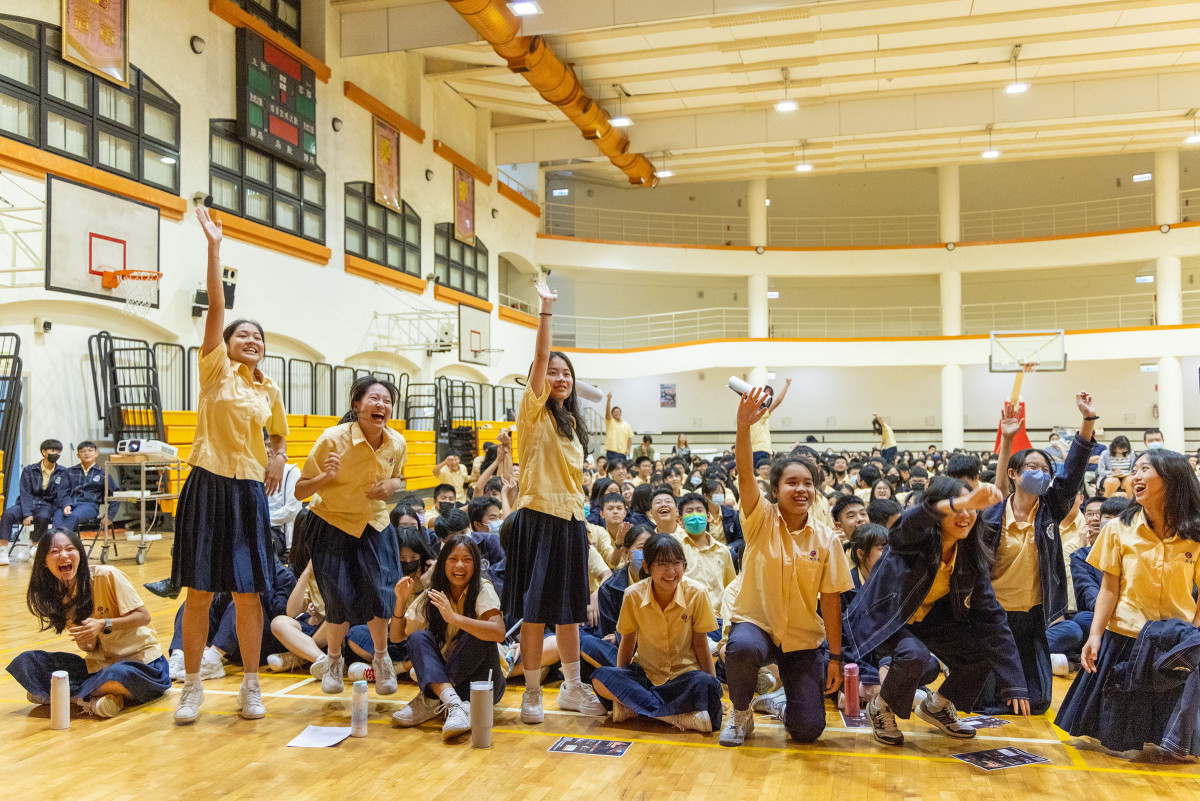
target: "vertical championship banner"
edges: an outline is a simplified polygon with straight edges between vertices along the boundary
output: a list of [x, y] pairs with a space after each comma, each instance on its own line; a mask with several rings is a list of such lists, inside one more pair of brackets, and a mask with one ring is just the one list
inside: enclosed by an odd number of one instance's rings
[[400, 150], [399, 131], [375, 116], [373, 130], [374, 173], [375, 201], [399, 213], [403, 213], [400, 191]]
[[64, 59], [126, 88], [129, 84], [128, 43], [128, 11], [127, 0], [62, 0], [61, 9], [62, 35], [62, 54]]
[[454, 235], [456, 239], [468, 245], [474, 246], [475, 242], [474, 213], [474, 178], [465, 170], [456, 166], [454, 170]]

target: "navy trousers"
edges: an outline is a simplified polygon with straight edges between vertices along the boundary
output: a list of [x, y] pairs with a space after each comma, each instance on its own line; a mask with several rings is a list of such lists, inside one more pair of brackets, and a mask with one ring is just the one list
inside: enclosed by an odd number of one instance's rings
[[443, 655], [433, 635], [425, 629], [412, 633], [407, 639], [409, 655], [420, 687], [428, 698], [437, 698], [430, 685], [443, 683], [452, 685], [462, 701], [469, 701], [471, 681], [486, 681], [490, 672], [492, 676], [494, 703], [499, 703], [503, 696], [506, 685], [500, 668], [498, 644], [494, 642], [483, 641], [461, 630], [452, 641], [448, 654]]
[[797, 741], [805, 743], [816, 741], [825, 729], [824, 691], [828, 656], [823, 648], [798, 650], [785, 652], [774, 642], [768, 633], [750, 622], [733, 623], [725, 654], [725, 668], [733, 709], [749, 709], [761, 666], [774, 662], [778, 667], [786, 698], [784, 724], [787, 731]]

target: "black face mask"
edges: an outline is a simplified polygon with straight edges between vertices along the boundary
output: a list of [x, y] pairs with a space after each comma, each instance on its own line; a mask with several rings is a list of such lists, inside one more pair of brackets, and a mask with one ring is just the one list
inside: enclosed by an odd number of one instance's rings
[[45, 457], [48, 462], [52, 463], [56, 463], [59, 459], [61, 454], [57, 453], [50, 453]]
[[417, 560], [407, 561], [401, 561], [402, 572], [404, 576], [410, 576], [419, 573], [421, 569], [421, 562], [418, 558]]
[[448, 512], [454, 508], [454, 502], [438, 502], [438, 508], [439, 516], [445, 516]]

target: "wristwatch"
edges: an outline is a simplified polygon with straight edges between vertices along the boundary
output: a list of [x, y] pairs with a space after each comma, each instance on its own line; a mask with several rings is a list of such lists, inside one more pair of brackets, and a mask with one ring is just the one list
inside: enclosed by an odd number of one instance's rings
[[111, 634], [113, 630], [112, 627], [112, 622], [110, 618], [106, 618], [104, 627], [102, 633], [106, 635]]

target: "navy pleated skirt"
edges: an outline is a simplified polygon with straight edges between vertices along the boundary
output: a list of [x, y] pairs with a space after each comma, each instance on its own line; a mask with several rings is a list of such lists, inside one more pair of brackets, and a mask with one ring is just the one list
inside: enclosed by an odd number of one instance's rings
[[210, 592], [262, 593], [272, 588], [274, 572], [270, 551], [270, 515], [263, 482], [223, 477], [198, 467], [193, 467], [181, 491], [176, 518], [176, 529], [172, 571], [173, 580], [179, 586]]
[[1065, 698], [1055, 720], [1056, 725], [1074, 736], [1087, 736], [1098, 740], [1104, 747], [1114, 751], [1141, 750], [1146, 743], [1161, 744], [1170, 718], [1183, 692], [1183, 685], [1169, 690], [1122, 692], [1115, 686], [1118, 680], [1117, 668], [1131, 658], [1137, 639], [1105, 630], [1102, 638], [1094, 673], [1079, 671]]
[[588, 587], [588, 543], [585, 522], [578, 520], [567, 520], [523, 507], [514, 514], [516, 519], [507, 552], [502, 604], [506, 619], [523, 619], [526, 623], [561, 624], [587, 623]]
[[353, 537], [314, 514], [311, 518], [307, 532], [314, 576], [325, 604], [326, 621], [335, 625], [346, 623], [353, 625], [364, 624], [374, 618], [390, 619], [395, 603], [395, 585], [401, 577], [398, 537], [391, 524], [379, 532], [368, 524], [360, 537]]

